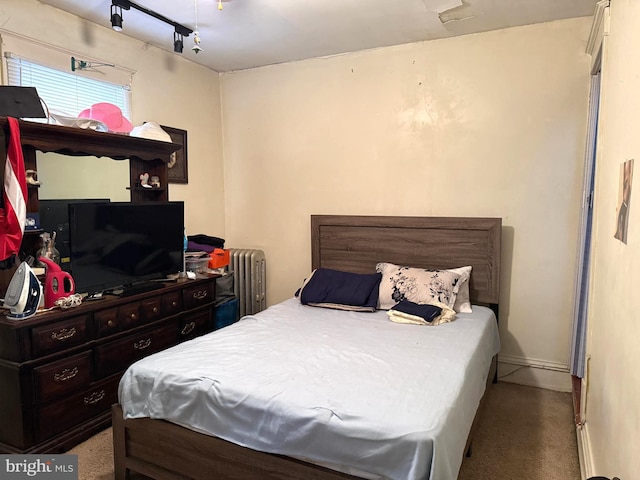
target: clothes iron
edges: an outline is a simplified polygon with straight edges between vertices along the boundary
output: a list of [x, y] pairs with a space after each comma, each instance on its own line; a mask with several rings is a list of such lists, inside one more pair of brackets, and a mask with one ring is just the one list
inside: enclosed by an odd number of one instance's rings
[[50, 259], [45, 257], [39, 257], [39, 261], [45, 264], [46, 268], [44, 295], [44, 300], [45, 308], [49, 308], [53, 307], [58, 299], [67, 297], [75, 293], [75, 285], [73, 279], [70, 274], [62, 270], [59, 265]]
[[31, 268], [26, 262], [22, 262], [16, 270], [8, 286], [3, 304], [11, 310], [7, 318], [18, 320], [28, 318], [34, 315], [41, 304], [43, 300], [43, 290], [40, 282]]

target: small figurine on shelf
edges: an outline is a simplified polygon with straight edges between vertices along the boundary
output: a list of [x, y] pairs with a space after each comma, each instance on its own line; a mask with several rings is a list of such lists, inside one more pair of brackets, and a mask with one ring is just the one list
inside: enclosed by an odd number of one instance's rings
[[151, 176], [150, 182], [153, 188], [160, 188], [160, 181], [159, 176], [155, 175]]
[[40, 236], [42, 240], [42, 246], [37, 253], [37, 258], [44, 257], [52, 261], [57, 264], [60, 264], [60, 254], [58, 250], [55, 246], [56, 234], [55, 230], [51, 235], [47, 232], [42, 233]]
[[39, 187], [41, 184], [37, 176], [37, 171], [29, 169], [25, 171], [27, 184], [31, 186]]
[[146, 188], [153, 188], [152, 185], [149, 184], [149, 175], [146, 171], [145, 173], [139, 175], [140, 183], [141, 187]]

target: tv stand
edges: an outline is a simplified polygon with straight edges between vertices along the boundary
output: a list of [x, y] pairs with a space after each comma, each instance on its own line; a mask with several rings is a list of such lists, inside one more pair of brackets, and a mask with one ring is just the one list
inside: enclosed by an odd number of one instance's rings
[[17, 321], [0, 316], [0, 454], [62, 453], [109, 426], [111, 421], [110, 406], [116, 402], [119, 380], [128, 366], [143, 357], [213, 330], [215, 322], [214, 307], [216, 274], [204, 278], [166, 283], [152, 282], [158, 289], [124, 297], [104, 294], [101, 301], [85, 301], [79, 306], [65, 310], [57, 309], [39, 313], [28, 319]]

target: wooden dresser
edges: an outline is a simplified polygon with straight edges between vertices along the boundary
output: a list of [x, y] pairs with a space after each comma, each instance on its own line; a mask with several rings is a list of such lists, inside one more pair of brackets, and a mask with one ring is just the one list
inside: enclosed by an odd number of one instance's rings
[[118, 382], [125, 369], [137, 359], [213, 330], [214, 320], [215, 277], [166, 284], [160, 289], [126, 297], [109, 296], [100, 300], [85, 302], [81, 306], [66, 310], [58, 309], [39, 314], [29, 319], [16, 321], [0, 315], [0, 453], [61, 453], [110, 425], [110, 406], [117, 401]]

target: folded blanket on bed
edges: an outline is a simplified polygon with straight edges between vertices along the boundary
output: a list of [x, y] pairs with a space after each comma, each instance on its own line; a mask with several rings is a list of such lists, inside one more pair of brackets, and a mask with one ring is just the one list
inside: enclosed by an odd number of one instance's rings
[[438, 324], [449, 322], [455, 318], [455, 311], [443, 303], [435, 302], [428, 304], [418, 304], [407, 300], [403, 300], [386, 312], [391, 321], [398, 323], [404, 323], [422, 325], [440, 325]]

